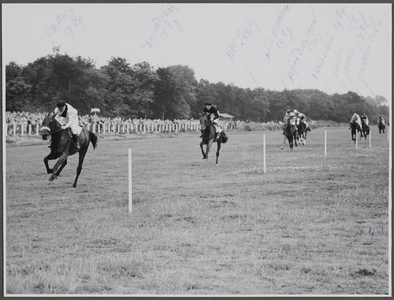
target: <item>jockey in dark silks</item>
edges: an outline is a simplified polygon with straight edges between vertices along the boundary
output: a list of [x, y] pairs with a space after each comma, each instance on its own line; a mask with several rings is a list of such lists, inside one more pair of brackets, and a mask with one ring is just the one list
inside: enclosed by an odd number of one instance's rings
[[379, 116], [378, 121], [378, 125], [379, 123], [385, 125], [385, 121], [383, 117], [381, 116]]
[[[217, 123], [218, 120], [220, 116], [218, 107], [217, 106], [207, 102], [203, 110], [203, 113], [208, 113], [209, 115], [210, 120], [215, 127], [215, 131], [217, 136], [219, 135], [222, 130], [221, 126]], [[201, 138], [203, 134], [203, 130], [200, 137]]]

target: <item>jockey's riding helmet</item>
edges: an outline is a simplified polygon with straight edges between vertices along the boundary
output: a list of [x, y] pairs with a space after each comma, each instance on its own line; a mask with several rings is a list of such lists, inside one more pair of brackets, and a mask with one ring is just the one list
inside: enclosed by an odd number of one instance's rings
[[294, 113], [294, 114], [298, 114], [298, 112], [295, 108]]
[[62, 100], [61, 100], [57, 102], [57, 107], [61, 108], [59, 107], [63, 107], [67, 104]]
[[211, 106], [211, 103], [206, 102], [205, 105], [206, 106]]
[[291, 109], [287, 109], [287, 111], [285, 112], [290, 113], [291, 111]]

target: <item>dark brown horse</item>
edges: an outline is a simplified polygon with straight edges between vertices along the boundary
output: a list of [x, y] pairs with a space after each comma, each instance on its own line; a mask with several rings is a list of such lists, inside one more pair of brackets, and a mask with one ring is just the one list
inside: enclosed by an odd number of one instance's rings
[[354, 121], [350, 123], [351, 135], [352, 139], [356, 144], [357, 132], [360, 132], [360, 137], [363, 137], [362, 129], [361, 129], [359, 124], [357, 123], [359, 122]]
[[[218, 164], [218, 160], [220, 148], [222, 143], [226, 143], [228, 139], [228, 138], [224, 132], [225, 131], [221, 131], [219, 136], [217, 138], [216, 136], [215, 127], [209, 119], [209, 114], [202, 114], [200, 120], [201, 130], [203, 131], [202, 136], [202, 141], [200, 144], [201, 152], [202, 150], [203, 159], [208, 159], [208, 154], [213, 143], [214, 142], [218, 143], [217, 144], [216, 159], [216, 165]], [[204, 153], [203, 145], [206, 145], [206, 150]]]
[[297, 146], [297, 142], [298, 136], [296, 128], [296, 125], [290, 122], [290, 123], [286, 125], [285, 130], [285, 135], [289, 142], [290, 148], [292, 152], [293, 150], [293, 141], [296, 147]]
[[366, 140], [367, 138], [367, 137], [369, 134], [369, 130], [370, 130], [369, 126], [365, 123], [363, 119], [362, 120], [362, 132]]
[[[46, 168], [48, 174], [52, 174], [48, 181], [52, 181], [58, 177], [62, 170], [67, 164], [67, 157], [79, 152], [79, 163], [77, 169], [77, 174], [73, 186], [75, 188], [82, 169], [82, 165], [90, 143], [91, 142], [94, 148], [96, 148], [98, 139], [96, 135], [83, 127], [79, 137], [80, 150], [77, 149], [71, 137], [70, 129], [62, 129], [60, 123], [55, 118], [55, 113], [50, 113], [44, 118], [40, 131], [43, 139], [46, 140], [51, 136], [51, 142], [50, 147], [51, 151], [49, 155], [44, 158], [44, 161]], [[54, 160], [58, 159], [53, 168], [54, 169], [50, 169], [48, 163], [49, 160]]]
[[382, 130], [384, 134], [385, 132], [385, 124], [381, 121], [379, 121], [378, 124], [379, 134], [381, 134]]

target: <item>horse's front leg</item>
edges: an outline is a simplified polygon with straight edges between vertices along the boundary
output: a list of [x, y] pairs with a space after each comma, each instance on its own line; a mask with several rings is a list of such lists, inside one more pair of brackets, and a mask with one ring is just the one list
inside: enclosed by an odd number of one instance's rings
[[206, 146], [205, 157], [205, 159], [208, 159], [208, 155], [213, 143], [213, 139], [212, 139], [210, 140], [209, 140]]
[[51, 160], [57, 159], [60, 156], [57, 153], [51, 152], [49, 155], [44, 158], [44, 162], [47, 172], [47, 174], [51, 174], [53, 173], [53, 169], [49, 168], [49, 165], [48, 161]]
[[52, 181], [57, 178], [57, 173], [58, 170], [61, 165], [62, 167], [62, 165], [67, 158], [67, 153], [62, 153], [59, 158], [58, 160], [55, 164], [53, 168], [54, 172], [56, 172], [56, 173], [52, 173], [51, 178], [50, 176], [49, 181]]
[[57, 176], [59, 176], [64, 167], [67, 165], [67, 157], [65, 160], [59, 168], [55, 174]]
[[201, 152], [202, 150], [203, 159], [205, 159], [206, 158], [205, 153], [203, 147], [204, 143], [202, 141], [200, 144]]
[[292, 150], [293, 152], [293, 139], [289, 137], [288, 140], [291, 152]]

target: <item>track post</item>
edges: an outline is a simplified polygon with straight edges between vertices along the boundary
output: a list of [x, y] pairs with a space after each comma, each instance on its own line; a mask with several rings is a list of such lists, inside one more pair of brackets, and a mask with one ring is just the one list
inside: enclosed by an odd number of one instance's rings
[[387, 141], [390, 141], [389, 134], [390, 129], [389, 131], [390, 127], [388, 125], [386, 130], [387, 132]]
[[325, 130], [325, 141], [324, 154], [326, 158], [327, 155], [327, 130]]
[[128, 184], [129, 198], [129, 202], [128, 211], [131, 215], [132, 211], [132, 151], [130, 147], [128, 150]]
[[266, 137], [264, 133], [263, 138], [263, 172], [265, 175], [266, 171]]
[[369, 133], [369, 147], [371, 148], [372, 147], [371, 140], [371, 134], [372, 130], [370, 128]]

